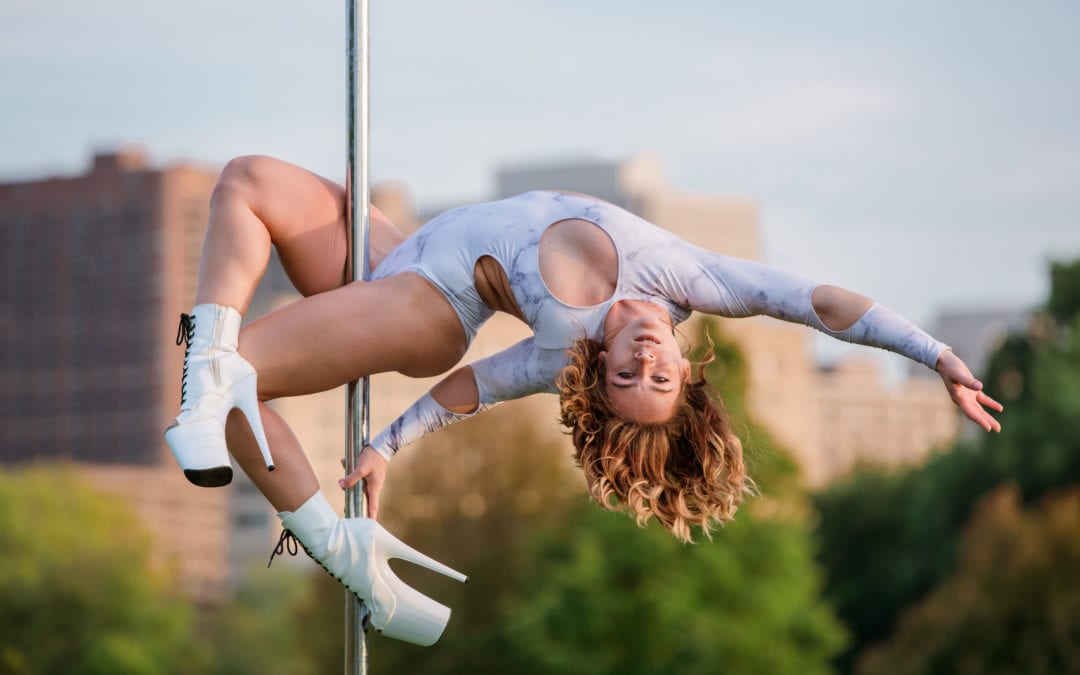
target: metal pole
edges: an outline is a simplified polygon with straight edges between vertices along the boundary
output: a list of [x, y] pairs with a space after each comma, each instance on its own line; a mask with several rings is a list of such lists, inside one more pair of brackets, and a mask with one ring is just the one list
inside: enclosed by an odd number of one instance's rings
[[[369, 273], [368, 238], [369, 226], [369, 59], [368, 0], [346, 0], [347, 16], [346, 30], [347, 80], [347, 121], [348, 153], [346, 179], [345, 223], [351, 240], [346, 274], [348, 281], [367, 280]], [[368, 376], [347, 386], [346, 470], [351, 473], [370, 437], [370, 421], [369, 414], [370, 384]], [[367, 653], [363, 626], [368, 610], [353, 593], [346, 591], [345, 638], [346, 642], [345, 675], [362, 675], [367, 673]], [[346, 492], [345, 517], [367, 517], [367, 507], [362, 482]]]

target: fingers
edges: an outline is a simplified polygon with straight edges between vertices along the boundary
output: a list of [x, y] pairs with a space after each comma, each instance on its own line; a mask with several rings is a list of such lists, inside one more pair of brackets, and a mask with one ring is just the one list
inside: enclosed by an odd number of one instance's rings
[[995, 410], [999, 412], [1003, 412], [1003, 405], [987, 395], [983, 392], [980, 391], [976, 397], [976, 401], [982, 405]]
[[363, 489], [366, 497], [368, 510], [367, 518], [376, 519], [379, 506], [379, 496], [381, 492], [382, 484], [379, 475], [368, 468], [357, 467], [353, 472], [339, 480], [338, 484], [344, 491], [355, 487], [364, 480]]
[[[352, 487], [360, 480], [364, 477], [364, 470], [362, 465], [358, 465], [348, 474], [338, 481], [339, 486], [344, 490]], [[344, 467], [344, 460], [342, 460], [343, 469]]]
[[971, 372], [967, 365], [949, 349], [940, 356], [938, 367], [936, 369], [943, 377], [952, 382], [976, 391], [981, 391], [983, 384]]
[[366, 485], [366, 491], [368, 510], [368, 517], [373, 520], [377, 520], [379, 505], [379, 495], [381, 491], [381, 486], [377, 486], [373, 483]]
[[[971, 398], [965, 398], [960, 404], [961, 409], [969, 419], [978, 424], [988, 432], [1000, 432], [1001, 428], [1000, 422], [987, 412], [981, 405], [994, 404], [989, 406], [998, 411], [1003, 410], [1002, 406], [988, 397], [980, 393], [977, 397]], [[980, 396], [986, 399], [986, 404], [978, 398]]]
[[[360, 482], [364, 480], [363, 488], [367, 503], [367, 517], [374, 519], [378, 516], [379, 500], [386, 472], [386, 461], [372, 449], [366, 447], [352, 472], [338, 481], [338, 485], [343, 489], [355, 488]], [[345, 466], [344, 459], [341, 466]]]

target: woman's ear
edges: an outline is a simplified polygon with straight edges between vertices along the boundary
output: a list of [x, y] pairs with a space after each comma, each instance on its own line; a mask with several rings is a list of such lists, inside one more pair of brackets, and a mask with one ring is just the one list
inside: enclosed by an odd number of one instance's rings
[[683, 358], [681, 362], [682, 380], [684, 384], [689, 383], [691, 378], [691, 365], [689, 359]]
[[607, 351], [602, 350], [598, 353], [597, 357], [597, 361], [599, 365], [602, 365], [606, 359], [606, 355]]

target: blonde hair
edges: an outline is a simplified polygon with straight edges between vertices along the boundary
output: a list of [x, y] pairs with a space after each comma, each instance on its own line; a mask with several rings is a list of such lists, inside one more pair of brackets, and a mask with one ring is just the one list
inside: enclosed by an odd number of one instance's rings
[[568, 352], [570, 361], [558, 377], [561, 422], [569, 428], [575, 448], [574, 460], [583, 469], [590, 494], [601, 507], [614, 511], [628, 511], [642, 527], [653, 516], [679, 540], [692, 541], [691, 526], [699, 526], [708, 538], [715, 526], [732, 519], [741, 501], [755, 488], [746, 473], [741, 442], [734, 434], [715, 388], [706, 380], [704, 368], [714, 357], [711, 353], [697, 368], [696, 378], [684, 384], [671, 419], [661, 423], [638, 423], [621, 419], [614, 411], [604, 386], [603, 368], [598, 357], [603, 345], [595, 339], [579, 339]]

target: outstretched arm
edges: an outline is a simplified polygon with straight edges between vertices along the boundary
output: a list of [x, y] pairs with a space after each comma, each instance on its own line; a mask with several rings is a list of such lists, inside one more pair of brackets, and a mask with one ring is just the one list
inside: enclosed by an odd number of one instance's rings
[[988, 431], [1001, 429], [987, 410], [1001, 411], [1001, 405], [985, 394], [962, 360], [947, 345], [936, 340], [907, 319], [866, 297], [839, 287], [818, 284], [762, 263], [724, 256], [699, 249], [698, 258], [701, 264], [694, 282], [685, 286], [685, 303], [693, 309], [726, 316], [766, 315], [785, 320], [803, 323], [840, 340], [887, 349], [922, 363], [940, 373], [952, 399], [965, 415]]
[[[968, 418], [988, 431], [1000, 432], [1002, 426], [986, 409], [1002, 412], [1003, 406], [982, 391], [982, 383], [974, 377], [967, 366], [950, 348], [946, 348], [938, 357], [934, 367], [941, 377], [952, 400]], [[835, 286], [818, 286], [811, 294], [813, 308], [822, 324], [834, 331], [845, 331], [862, 318], [875, 303], [869, 298]]]

